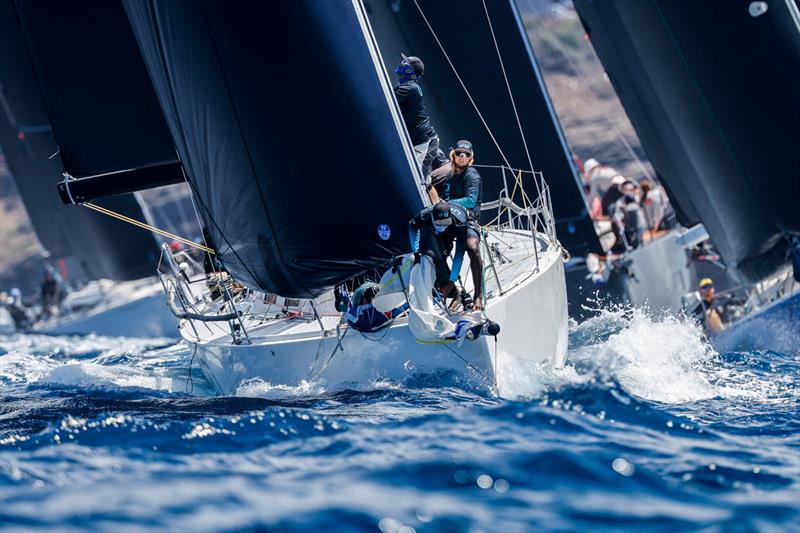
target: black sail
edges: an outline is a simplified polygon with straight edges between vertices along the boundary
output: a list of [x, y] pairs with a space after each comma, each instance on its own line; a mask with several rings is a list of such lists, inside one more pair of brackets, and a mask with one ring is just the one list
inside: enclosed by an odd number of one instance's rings
[[[366, 0], [366, 5], [384, 59], [391, 72], [400, 60], [400, 54], [419, 56], [425, 62], [425, 73], [421, 82], [425, 97], [425, 103], [445, 151], [459, 139], [470, 139], [475, 147], [477, 164], [501, 165], [506, 161], [514, 168], [530, 170], [530, 165], [526, 152], [526, 143], [535, 170], [542, 172], [550, 188], [559, 239], [575, 255], [602, 251], [584, 199], [580, 177], [551, 102], [514, 0], [496, 0], [484, 3], [480, 0], [466, 0], [455, 2], [436, 0], [399, 1], [393, 0]], [[506, 182], [513, 189], [513, 180], [504, 182], [500, 172], [479, 168], [484, 181], [483, 202], [496, 200]], [[449, 57], [497, 142], [497, 146], [447, 61]], [[523, 180], [528, 197], [535, 198], [538, 194], [533, 180], [527, 175]], [[515, 112], [504, 77], [504, 67], [518, 116]], [[492, 30], [497, 41], [495, 48]], [[487, 213], [490, 220], [495, 213]], [[498, 49], [503, 63], [498, 58]]]
[[[168, 128], [122, 5], [118, 1], [98, 0], [79, 0], [72, 2], [57, 0], [38, 0], [34, 2], [15, 0], [16, 14], [26, 39], [31, 60], [34, 66], [66, 172], [78, 177], [178, 163]], [[175, 164], [170, 169], [180, 169]]]
[[[0, 5], [0, 143], [32, 224], [41, 243], [53, 258], [71, 257], [83, 265], [89, 277], [120, 280], [135, 279], [152, 274], [157, 250], [151, 236], [122, 222], [83, 209], [63, 207], [56, 191], [56, 184], [61, 178], [63, 167], [56, 154], [58, 150], [13, 4], [4, 0]], [[104, 206], [132, 217], [142, 219], [141, 207], [132, 196], [108, 199]]]
[[593, 44], [651, 160], [668, 187], [686, 222], [702, 221], [727, 264], [745, 279], [757, 279], [785, 260], [785, 234], [800, 231], [800, 211], [795, 203], [800, 193], [800, 169], [796, 156], [800, 143], [800, 102], [796, 88], [800, 85], [800, 34], [797, 5], [783, 0], [752, 2], [669, 0], [575, 0], [575, 4]]
[[124, 3], [207, 227], [228, 271], [250, 286], [292, 297], [316, 296], [335, 284], [371, 268], [385, 266], [393, 255], [409, 249], [407, 220], [424, 205], [414, 179], [412, 161], [387, 80], [381, 78], [359, 5], [349, 2], [289, 1], [264, 2], [158, 1]]

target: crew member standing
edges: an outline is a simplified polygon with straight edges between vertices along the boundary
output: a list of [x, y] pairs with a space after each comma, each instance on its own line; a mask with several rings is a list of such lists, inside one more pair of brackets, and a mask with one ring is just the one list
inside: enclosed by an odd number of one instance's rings
[[424, 73], [424, 63], [418, 57], [412, 56], [408, 57], [402, 54], [402, 60], [394, 72], [398, 75], [399, 84], [394, 87], [394, 92], [406, 127], [413, 145], [416, 159], [421, 168], [425, 179], [429, 176], [432, 169], [447, 163], [447, 159], [439, 147], [439, 138], [433, 127], [424, 105], [422, 89], [419, 82]]

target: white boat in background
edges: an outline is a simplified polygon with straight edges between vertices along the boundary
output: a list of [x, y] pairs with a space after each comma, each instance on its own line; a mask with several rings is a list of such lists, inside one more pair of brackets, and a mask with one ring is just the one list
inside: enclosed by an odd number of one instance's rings
[[664, 312], [676, 314], [682, 311], [684, 307], [683, 295], [694, 289], [699, 279], [689, 252], [694, 246], [708, 240], [708, 235], [701, 224], [689, 229], [678, 227], [636, 249], [627, 252], [624, 256], [625, 268], [628, 278], [626, 286], [629, 299], [634, 306], [645, 309], [656, 314]]
[[[57, 15], [44, 5], [24, 3], [7, 8], [14, 16], [5, 16], [0, 51], [0, 143], [37, 238], [46, 252], [48, 268], [79, 289], [67, 292], [56, 315], [32, 326], [31, 331], [52, 334], [92, 334], [135, 337], [177, 337], [177, 331], [170, 317], [154, 268], [160, 250], [154, 236], [121, 221], [125, 219], [141, 220], [145, 215], [139, 201], [128, 190], [118, 191], [102, 201], [102, 207], [115, 212], [116, 220], [83, 208], [66, 208], [60, 200], [57, 185], [64, 175], [75, 176], [111, 175], [114, 180], [125, 181], [114, 171], [176, 163], [174, 149], [141, 61], [122, 6], [115, 2], [100, 3], [88, 12], [79, 13], [61, 4]], [[73, 30], [78, 21], [86, 26], [79, 39]], [[168, 173], [160, 166], [153, 172], [161, 177]], [[129, 181], [141, 183], [141, 173]], [[64, 71], [70, 71], [70, 81], [63, 78]]]
[[[703, 223], [720, 257], [735, 296], [731, 316], [720, 319], [725, 328], [711, 341], [727, 349], [771, 349], [795, 352], [800, 330], [797, 307], [797, 282], [800, 277], [800, 181], [797, 173], [796, 150], [798, 143], [796, 118], [800, 112], [797, 87], [800, 82], [800, 10], [796, 1], [766, 0], [759, 2], [695, 2], [690, 11], [675, 2], [643, 2], [574, 0], [576, 10], [662, 183], [667, 187], [681, 223]], [[725, 288], [716, 286], [718, 305], [724, 305]]]
[[162, 287], [157, 277], [153, 277], [131, 281], [115, 282], [108, 280], [96, 280], [67, 295], [61, 305], [61, 310], [59, 314], [32, 326], [31, 332], [55, 335], [82, 335], [93, 334], [105, 336], [116, 336], [150, 338], [177, 338], [178, 334], [174, 319], [167, 306]]

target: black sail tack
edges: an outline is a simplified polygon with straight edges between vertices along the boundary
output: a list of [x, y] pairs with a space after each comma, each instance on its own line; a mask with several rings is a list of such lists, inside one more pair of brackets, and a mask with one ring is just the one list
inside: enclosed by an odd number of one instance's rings
[[358, 5], [350, 2], [286, 1], [264, 2], [156, 1], [124, 3], [207, 226], [226, 268], [237, 278], [251, 286], [292, 297], [313, 297], [342, 281], [371, 268], [384, 267], [393, 255], [409, 249], [407, 222], [424, 204], [414, 181], [411, 160], [386, 80], [380, 78]]
[[[419, 56], [425, 62], [425, 72], [421, 83], [425, 97], [425, 103], [445, 151], [459, 139], [469, 139], [475, 146], [477, 164], [502, 165], [505, 158], [513, 168], [530, 170], [525, 144], [530, 154], [534, 170], [542, 172], [550, 188], [559, 239], [573, 255], [584, 255], [590, 251], [602, 253], [583, 195], [581, 181], [548, 94], [514, 0], [495, 0], [484, 3], [480, 0], [443, 1], [439, 0], [416, 0], [423, 14], [412, 1], [366, 0], [366, 5], [384, 60], [392, 73], [402, 54]], [[509, 175], [504, 183], [500, 171], [480, 168], [483, 181], [483, 202], [495, 200], [506, 184], [513, 190], [514, 181]], [[449, 57], [496, 140], [499, 150], [452, 69], [444, 52]], [[538, 195], [533, 179], [528, 174], [522, 179], [528, 196], [533, 199]], [[521, 133], [503, 73], [504, 66], [522, 129]], [[492, 35], [492, 28], [503, 63], [502, 67]], [[486, 213], [489, 221], [497, 213]], [[437, 44], [437, 36], [444, 50]]]
[[780, 0], [750, 2], [671, 0], [575, 0], [575, 5], [593, 44], [651, 160], [670, 191], [686, 222], [702, 221], [728, 266], [747, 279], [757, 279], [786, 259], [784, 235], [800, 231], [800, 211], [795, 200], [800, 196], [800, 167], [797, 163], [797, 151], [800, 146], [800, 100], [797, 96], [800, 83], [800, 34], [797, 4]]
[[[73, 258], [84, 267], [89, 277], [123, 280], [140, 278], [152, 274], [157, 250], [151, 236], [124, 223], [81, 208], [67, 208], [60, 202], [55, 185], [62, 179], [63, 166], [57, 155], [58, 146], [54, 138], [38, 84], [12, 2], [5, 0], [0, 3], [0, 143], [35, 231], [41, 243], [53, 258]], [[106, 207], [138, 219], [144, 218], [140, 206], [132, 196], [109, 199], [101, 203]]]

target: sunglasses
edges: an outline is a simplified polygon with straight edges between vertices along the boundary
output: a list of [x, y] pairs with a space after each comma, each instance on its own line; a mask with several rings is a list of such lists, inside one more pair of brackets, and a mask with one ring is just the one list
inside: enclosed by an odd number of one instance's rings
[[468, 158], [472, 156], [472, 154], [468, 152], [458, 151], [454, 153], [456, 157], [466, 157]]
[[713, 289], [714, 287], [714, 285], [707, 285], [702, 287], [701, 286], [700, 290], [706, 290]]

